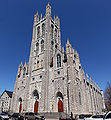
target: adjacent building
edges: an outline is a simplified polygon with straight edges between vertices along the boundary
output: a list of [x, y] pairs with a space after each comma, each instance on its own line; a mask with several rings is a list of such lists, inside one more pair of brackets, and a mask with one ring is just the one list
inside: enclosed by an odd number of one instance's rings
[[2, 111], [9, 112], [10, 111], [11, 101], [13, 92], [5, 90], [0, 97], [0, 109], [1, 113]]
[[49, 112], [64, 112], [70, 114], [71, 112], [74, 114], [84, 114], [101, 113], [104, 105], [104, 100], [103, 93], [96, 83], [87, 75], [89, 74], [85, 74], [80, 62], [79, 56], [78, 52], [74, 49], [72, 47], [68, 39], [66, 45], [66, 51], [61, 45], [61, 44], [60, 21], [58, 16], [53, 18], [51, 16], [51, 6], [48, 4], [46, 7], [46, 12], [44, 16], [39, 16], [38, 11], [34, 16], [33, 30], [31, 46], [29, 60], [29, 62], [24, 64], [22, 63], [19, 65], [16, 79], [14, 93], [13, 91], [11, 110], [13, 112], [29, 112], [29, 111], [42, 113]]

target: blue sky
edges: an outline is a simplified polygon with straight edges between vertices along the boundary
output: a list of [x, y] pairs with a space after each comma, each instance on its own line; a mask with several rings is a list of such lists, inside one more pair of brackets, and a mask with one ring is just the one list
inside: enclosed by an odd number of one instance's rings
[[30, 49], [32, 34], [33, 21], [33, 17], [37, 10], [38, 10], [40, 16], [41, 13], [45, 14], [45, 7], [49, 1], [52, 8], [52, 17], [58, 15], [60, 19], [61, 25], [61, 37], [62, 45], [64, 46], [66, 42], [67, 38], [69, 38], [71, 44], [78, 52], [80, 56], [80, 60], [84, 71], [88, 73], [92, 78], [100, 87], [100, 88], [104, 90], [106, 86], [108, 81], [111, 82], [111, 0], [0, 0], [0, 56], [0, 95], [5, 89], [13, 91], [18, 67], [21, 62], [28, 62], [29, 55], [30, 53]]

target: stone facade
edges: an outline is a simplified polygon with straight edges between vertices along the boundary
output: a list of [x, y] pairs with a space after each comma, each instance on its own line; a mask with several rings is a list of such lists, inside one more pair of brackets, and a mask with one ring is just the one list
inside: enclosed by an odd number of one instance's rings
[[51, 6], [48, 4], [46, 7], [46, 12], [44, 17], [42, 17], [42, 13], [40, 19], [38, 13], [35, 14], [34, 17], [33, 32], [31, 45], [29, 61], [27, 65], [26, 62], [23, 66], [22, 62], [19, 66], [16, 80], [15, 85], [15, 87], [12, 99], [11, 111], [14, 112], [25, 112], [29, 111], [36, 112], [61, 112], [77, 114], [88, 114], [97, 113], [97, 112], [101, 113], [104, 105], [103, 100], [104, 99], [102, 91], [100, 89], [92, 79], [86, 73], [86, 76], [81, 66], [79, 58], [79, 55], [76, 50], [74, 50], [68, 40], [66, 46], [66, 50], [64, 50], [64, 47], [61, 47], [61, 43], [60, 22], [58, 16], [53, 18], [52, 20], [51, 13]]
[[11, 101], [13, 92], [12, 92], [5, 90], [1, 96], [0, 97], [0, 112], [5, 111], [5, 112], [9, 112], [10, 111]]

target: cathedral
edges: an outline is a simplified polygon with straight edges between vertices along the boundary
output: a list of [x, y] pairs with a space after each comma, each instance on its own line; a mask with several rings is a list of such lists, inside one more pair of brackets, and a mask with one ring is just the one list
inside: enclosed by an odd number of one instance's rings
[[12, 97], [12, 99], [10, 111], [13, 112], [19, 112], [23, 113], [28, 112], [48, 113], [49, 112], [63, 112], [69, 114], [72, 112], [74, 114], [88, 114], [101, 113], [104, 106], [104, 100], [103, 93], [95, 82], [86, 74], [84, 72], [81, 65], [78, 52], [74, 49], [72, 47], [68, 39], [66, 45], [65, 49], [61, 45], [61, 44], [60, 21], [58, 16], [53, 18], [51, 16], [51, 7], [48, 2], [48, 4], [46, 7], [46, 12], [44, 16], [39, 16], [38, 11], [34, 16], [33, 31], [30, 51], [29, 62], [23, 65], [22, 61], [18, 68], [18, 70], [16, 78], [14, 91]]

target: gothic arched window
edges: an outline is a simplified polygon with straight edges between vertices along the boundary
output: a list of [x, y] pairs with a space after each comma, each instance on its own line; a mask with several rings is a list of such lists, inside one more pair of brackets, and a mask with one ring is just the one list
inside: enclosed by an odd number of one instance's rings
[[53, 31], [54, 27], [55, 26], [51, 25], [51, 39], [53, 39]]
[[45, 34], [45, 24], [43, 22], [42, 27], [42, 36], [46, 35]]
[[61, 92], [57, 92], [56, 97], [58, 97], [62, 99], [63, 99], [63, 96]]
[[44, 40], [42, 40], [41, 43], [41, 52], [45, 51], [44, 50]]
[[23, 71], [23, 79], [25, 76], [26, 68], [24, 66]]
[[55, 29], [55, 43], [57, 43], [57, 29]]
[[81, 99], [81, 93], [79, 91], [79, 104], [81, 105], [82, 104]]
[[36, 43], [36, 54], [38, 54], [39, 50], [39, 43]]
[[34, 95], [35, 99], [39, 99], [39, 95], [36, 89], [35, 91], [34, 89], [33, 93], [33, 97]]
[[40, 27], [38, 25], [37, 32], [37, 38], [40, 38]]
[[57, 67], [61, 67], [61, 57], [59, 53], [57, 56]]
[[17, 100], [21, 103], [22, 102], [22, 98], [21, 97]]
[[53, 50], [54, 43], [55, 42], [51, 41], [51, 50]]

